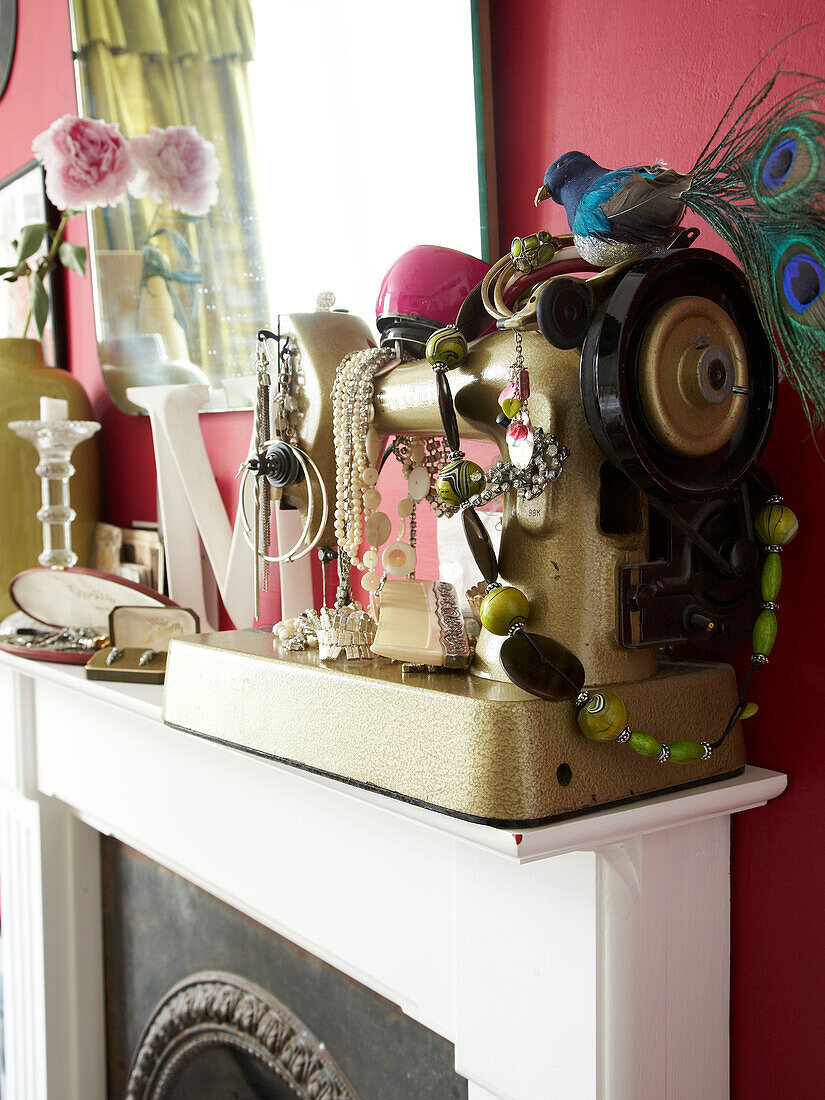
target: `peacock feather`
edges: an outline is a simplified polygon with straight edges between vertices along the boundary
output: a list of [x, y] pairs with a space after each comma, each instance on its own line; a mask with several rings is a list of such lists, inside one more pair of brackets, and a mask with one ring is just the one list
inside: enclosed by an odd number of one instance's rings
[[680, 197], [728, 243], [742, 266], [766, 331], [776, 344], [787, 376], [802, 398], [810, 423], [825, 421], [825, 112], [825, 81], [812, 75], [779, 69], [741, 105], [751, 77], [746, 80], [690, 174], [690, 184]]

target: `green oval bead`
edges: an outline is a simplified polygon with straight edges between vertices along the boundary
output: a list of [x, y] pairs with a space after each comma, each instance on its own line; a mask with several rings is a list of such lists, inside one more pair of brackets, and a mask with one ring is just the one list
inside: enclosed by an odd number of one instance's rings
[[591, 740], [600, 741], [614, 741], [627, 726], [628, 713], [625, 705], [619, 697], [609, 692], [602, 692], [591, 695], [586, 704], [578, 710], [577, 721], [582, 733]]
[[752, 702], [748, 702], [743, 709], [740, 715], [740, 720], [747, 720], [755, 716], [759, 709], [757, 704]]
[[433, 333], [427, 341], [425, 352], [426, 359], [432, 365], [440, 362], [451, 368], [460, 365], [467, 359], [468, 347], [465, 336], [454, 326], [448, 326]]
[[761, 576], [761, 589], [762, 599], [766, 601], [776, 601], [780, 590], [782, 578], [782, 567], [780, 553], [772, 552], [767, 555], [763, 565]]
[[632, 750], [644, 756], [655, 757], [659, 755], [662, 746], [658, 740], [648, 733], [640, 731], [632, 731], [627, 743]]
[[766, 506], [758, 514], [755, 520], [755, 526], [756, 534], [765, 545], [778, 545], [785, 546], [793, 540], [798, 531], [798, 520], [792, 510], [781, 504], [775, 503]]
[[511, 255], [515, 260], [519, 257], [523, 249], [523, 241], [519, 236], [512, 239], [511, 248]]
[[753, 630], [753, 652], [768, 657], [777, 638], [778, 624], [775, 612], [769, 609], [763, 609], [757, 617]]
[[507, 635], [512, 626], [527, 619], [529, 614], [529, 602], [524, 593], [513, 587], [501, 585], [490, 591], [482, 600], [479, 611], [481, 623], [489, 632], [500, 636]]
[[669, 744], [670, 755], [668, 761], [683, 762], [698, 760], [704, 755], [705, 749], [701, 743], [693, 741], [683, 740], [677, 740]]
[[483, 490], [486, 484], [486, 476], [483, 470], [477, 463], [464, 459], [458, 459], [449, 463], [439, 472], [436, 482], [436, 489], [442, 500], [456, 507], [479, 492]]

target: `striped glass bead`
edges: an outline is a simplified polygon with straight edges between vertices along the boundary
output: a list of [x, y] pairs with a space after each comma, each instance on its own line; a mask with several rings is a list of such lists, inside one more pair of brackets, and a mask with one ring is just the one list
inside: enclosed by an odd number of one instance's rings
[[753, 630], [753, 652], [768, 657], [776, 640], [778, 628], [778, 624], [775, 612], [769, 609], [763, 609], [757, 617]]
[[627, 743], [632, 750], [644, 756], [657, 757], [661, 750], [661, 745], [659, 741], [651, 735], [642, 731], [632, 731], [629, 739]]
[[458, 366], [466, 360], [468, 352], [468, 346], [465, 336], [454, 326], [448, 326], [433, 333], [427, 341], [425, 352], [426, 359], [432, 366], [436, 363], [442, 363], [450, 368]]
[[798, 520], [792, 510], [779, 503], [774, 503], [766, 506], [756, 515], [755, 524], [756, 534], [765, 545], [777, 545], [784, 546], [790, 543], [795, 537], [798, 531]]
[[442, 500], [449, 504], [456, 506], [483, 490], [486, 484], [486, 475], [480, 466], [476, 463], [466, 459], [457, 459], [447, 464], [439, 473], [436, 482], [437, 491]]
[[776, 601], [780, 590], [782, 578], [782, 567], [780, 553], [772, 552], [767, 554], [763, 566], [761, 576], [761, 594], [764, 601]]
[[511, 628], [519, 622], [527, 621], [529, 613], [529, 600], [520, 590], [509, 586], [499, 585], [486, 594], [481, 602], [479, 613], [482, 625], [491, 633], [501, 636], [508, 634]]
[[702, 758], [705, 752], [704, 746], [699, 742], [684, 740], [677, 740], [669, 744], [670, 753], [669, 758], [670, 761], [681, 762], [693, 761]]
[[577, 721], [582, 733], [591, 740], [600, 741], [608, 741], [615, 740], [627, 725], [628, 716], [626, 706], [619, 697], [609, 692], [593, 693], [585, 705], [578, 710]]

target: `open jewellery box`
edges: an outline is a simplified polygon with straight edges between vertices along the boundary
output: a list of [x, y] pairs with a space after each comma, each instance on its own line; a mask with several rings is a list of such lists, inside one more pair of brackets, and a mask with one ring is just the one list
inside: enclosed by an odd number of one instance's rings
[[[110, 616], [114, 608], [126, 604], [148, 610], [177, 609], [177, 605], [167, 597], [147, 587], [98, 570], [76, 567], [69, 569], [32, 568], [17, 574], [9, 584], [9, 595], [19, 609], [46, 627], [61, 628], [87, 628], [102, 638], [110, 634]], [[2, 648], [28, 658], [64, 663], [85, 664], [89, 659], [89, 650], [59, 651], [4, 644]]]

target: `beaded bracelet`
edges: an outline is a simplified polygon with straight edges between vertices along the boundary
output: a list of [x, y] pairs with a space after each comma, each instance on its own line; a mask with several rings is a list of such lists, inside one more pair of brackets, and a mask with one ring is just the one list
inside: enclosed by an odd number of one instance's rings
[[[782, 582], [781, 552], [799, 532], [796, 514], [784, 506], [782, 496], [772, 496], [755, 519], [755, 533], [768, 552], [761, 573], [762, 608], [754, 623], [751, 669], [724, 730], [716, 742], [679, 740], [664, 744], [645, 731], [631, 729], [625, 704], [615, 693], [604, 691], [593, 693], [583, 689], [585, 671], [578, 658], [558, 641], [525, 631], [530, 602], [522, 591], [498, 581], [498, 560], [486, 529], [472, 506], [463, 506], [462, 519], [469, 549], [488, 587], [479, 611], [482, 627], [506, 639], [500, 648], [500, 661], [510, 679], [529, 693], [548, 700], [575, 698], [577, 725], [589, 740], [626, 744], [640, 755], [656, 758], [661, 763], [706, 760], [720, 747], [739, 721], [755, 715], [757, 708], [746, 701], [754, 671], [766, 665], [777, 636], [776, 600]], [[437, 490], [449, 503], [461, 505], [479, 492], [485, 474], [477, 464], [467, 461], [461, 448], [457, 420], [447, 372], [467, 359], [467, 343], [460, 331], [451, 325], [430, 337], [425, 354], [435, 373], [441, 417], [450, 455], [436, 482]]]

